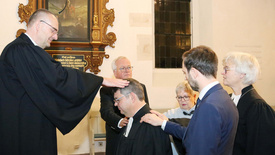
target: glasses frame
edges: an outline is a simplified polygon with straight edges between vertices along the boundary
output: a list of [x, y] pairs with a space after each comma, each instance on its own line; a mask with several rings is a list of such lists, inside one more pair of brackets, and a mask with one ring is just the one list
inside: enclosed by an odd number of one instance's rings
[[228, 71], [232, 71], [234, 69], [227, 67], [229, 66], [225, 66], [224, 68], [223, 66], [224, 74], [227, 74]]
[[126, 67], [120, 67], [119, 70], [123, 72], [124, 72], [128, 70], [132, 70], [133, 68], [133, 66], [128, 66]]
[[119, 104], [121, 99], [126, 96], [124, 95], [122, 95], [122, 96], [118, 98], [113, 100], [115, 104], [116, 103]]
[[183, 101], [189, 101], [191, 97], [189, 96], [176, 96], [176, 98], [178, 101], [182, 101], [183, 98]]
[[40, 20], [40, 22], [44, 23], [53, 29], [52, 32], [52, 33], [57, 34], [58, 34], [58, 32], [57, 28], [54, 27], [45, 21], [44, 20]]

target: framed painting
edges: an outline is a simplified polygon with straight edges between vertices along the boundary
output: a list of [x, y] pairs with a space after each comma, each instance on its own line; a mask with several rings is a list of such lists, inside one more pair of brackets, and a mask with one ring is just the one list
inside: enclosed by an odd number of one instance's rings
[[80, 41], [89, 42], [90, 40], [89, 36], [90, 32], [90, 22], [89, 24], [90, 18], [90, 13], [89, 15], [90, 9], [90, 1], [88, 0], [57, 0], [59, 1], [53, 0], [46, 0], [46, 8], [57, 16], [59, 22], [59, 26], [58, 41]]
[[[100, 71], [98, 68], [102, 63], [104, 58], [109, 58], [109, 54], [105, 54], [105, 47], [109, 46], [114, 48], [114, 43], [116, 40], [116, 35], [112, 32], [107, 33], [107, 26], [113, 26], [114, 18], [114, 9], [107, 10], [106, 5], [110, 0], [28, 0], [28, 5], [19, 4], [18, 9], [18, 14], [20, 18], [21, 23], [25, 22], [28, 23], [28, 20], [32, 13], [38, 9], [43, 8], [47, 9], [55, 14], [59, 21], [59, 25], [58, 40], [52, 42], [51, 47], [44, 49], [53, 56], [61, 51], [65, 55], [67, 54], [80, 53], [76, 51], [85, 51], [86, 54], [90, 52], [90, 57], [84, 57], [88, 63], [85, 67], [85, 70], [88, 69], [96, 74]], [[26, 30], [20, 28], [17, 32], [17, 36], [26, 31]]]

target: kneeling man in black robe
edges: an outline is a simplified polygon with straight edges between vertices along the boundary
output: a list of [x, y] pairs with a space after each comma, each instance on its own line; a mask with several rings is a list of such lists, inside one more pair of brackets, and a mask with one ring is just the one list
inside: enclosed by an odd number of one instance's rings
[[144, 99], [144, 95], [143, 88], [138, 81], [130, 78], [126, 80], [130, 82], [128, 86], [124, 88], [116, 88], [114, 91], [114, 98], [115, 106], [117, 106], [121, 113], [130, 119], [127, 126], [123, 127], [119, 135], [119, 139], [116, 154], [119, 155], [172, 155], [172, 151], [168, 134], [164, 133], [162, 129], [143, 122], [144, 123], [140, 123], [141, 117], [147, 113], [150, 113], [150, 107], [145, 103]]

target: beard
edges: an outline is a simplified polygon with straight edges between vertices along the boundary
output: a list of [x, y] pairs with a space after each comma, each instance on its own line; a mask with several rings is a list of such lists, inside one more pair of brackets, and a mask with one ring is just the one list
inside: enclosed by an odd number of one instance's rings
[[199, 91], [199, 87], [197, 81], [195, 81], [189, 74], [188, 78], [188, 82], [191, 88], [195, 91]]

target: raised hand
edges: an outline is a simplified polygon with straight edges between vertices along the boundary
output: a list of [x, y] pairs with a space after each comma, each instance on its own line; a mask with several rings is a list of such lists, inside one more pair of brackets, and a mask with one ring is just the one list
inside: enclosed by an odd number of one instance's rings
[[109, 87], [114, 87], [125, 88], [123, 87], [128, 86], [129, 82], [130, 81], [119, 79], [106, 78], [104, 77], [102, 85]]

